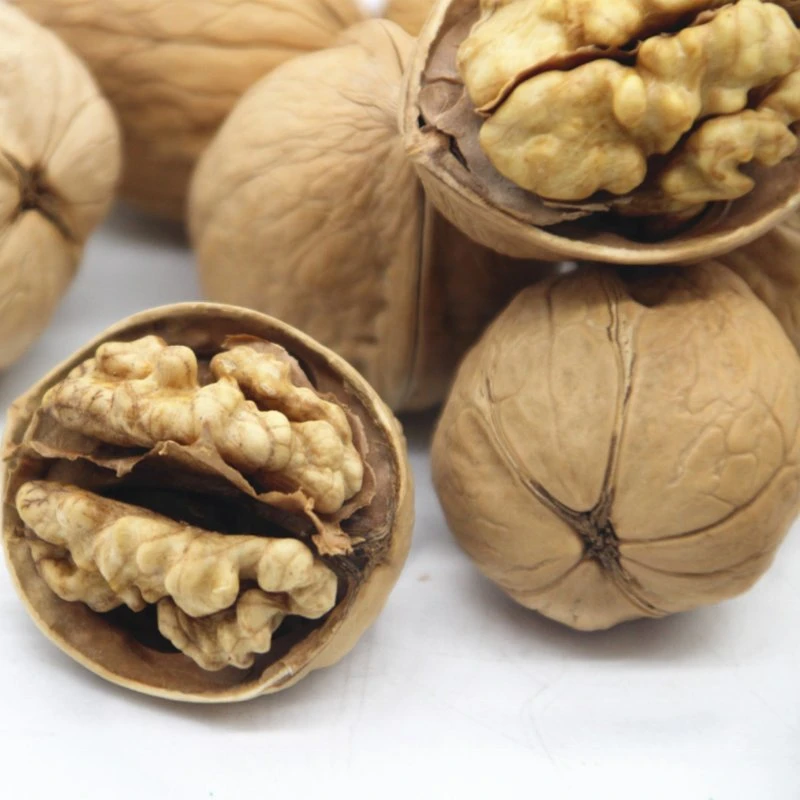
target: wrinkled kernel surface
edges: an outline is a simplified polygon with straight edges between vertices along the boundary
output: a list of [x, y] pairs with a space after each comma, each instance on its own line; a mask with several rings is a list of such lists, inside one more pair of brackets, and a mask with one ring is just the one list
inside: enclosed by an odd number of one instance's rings
[[593, 0], [508, 1], [482, 0], [482, 16], [459, 50], [459, 67], [472, 101], [487, 118], [481, 129], [480, 144], [497, 170], [514, 183], [542, 197], [575, 203], [603, 191], [616, 195], [634, 195], [624, 203], [631, 214], [682, 211], [714, 201], [736, 199], [753, 189], [753, 181], [739, 169], [752, 161], [771, 167], [796, 152], [797, 138], [791, 127], [800, 119], [796, 83], [800, 62], [800, 34], [790, 14], [777, 3], [745, 0], [721, 7], [722, 3], [681, 0], [621, 0], [612, 3]]
[[[142, 611], [147, 604], [157, 604], [159, 632], [206, 670], [216, 670], [228, 665], [244, 668], [252, 665], [255, 654], [269, 652], [273, 632], [289, 613], [316, 620], [332, 609], [336, 601], [337, 579], [333, 572], [316, 559], [304, 544], [293, 539], [219, 535], [183, 524], [142, 509], [97, 496], [73, 486], [43, 481], [24, 483], [16, 497], [17, 511], [34, 537], [30, 546], [38, 571], [49, 587], [63, 600], [83, 602], [97, 612], [107, 612], [124, 604], [133, 611]], [[256, 583], [258, 587], [242, 590], [243, 582]]]
[[260, 351], [249, 345], [238, 345], [212, 359], [210, 369], [216, 381], [200, 386], [197, 359], [191, 348], [168, 345], [156, 336], [149, 336], [130, 343], [111, 343], [100, 346], [95, 357], [82, 365], [45, 395], [41, 408], [66, 428], [113, 445], [150, 448], [169, 440], [183, 445], [206, 444], [231, 466], [271, 487], [289, 485], [308, 495], [318, 513], [336, 512], [360, 490], [363, 479], [363, 463], [353, 443], [352, 432], [341, 408], [292, 382], [290, 362], [274, 346]]
[[643, 31], [653, 31], [673, 25], [686, 14], [724, 4], [724, 0], [713, 2], [705, 0], [604, 0], [481, 0], [481, 18], [459, 50], [459, 63], [474, 103], [479, 108], [495, 103], [500, 94], [523, 71], [539, 68], [554, 59], [584, 48], [610, 48], [623, 46]]

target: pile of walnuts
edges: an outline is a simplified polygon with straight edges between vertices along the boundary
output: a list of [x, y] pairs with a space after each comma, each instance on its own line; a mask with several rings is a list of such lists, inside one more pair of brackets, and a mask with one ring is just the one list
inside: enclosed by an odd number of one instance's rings
[[[181, 700], [229, 701], [280, 690], [344, 655], [378, 614], [409, 551], [413, 512], [410, 470], [396, 413], [443, 406], [432, 445], [433, 477], [450, 529], [481, 570], [519, 603], [576, 629], [593, 630], [718, 602], [744, 592], [766, 571], [800, 508], [800, 14], [796, 0], [392, 0], [383, 19], [368, 19], [356, 0], [279, 0], [148, 3], [135, 12], [121, 0], [19, 0], [0, 9], [5, 116], [0, 138], [4, 366], [21, 355], [45, 324], [79, 262], [82, 246], [117, 192], [144, 211], [186, 223], [208, 302], [157, 309], [122, 321], [43, 379], [13, 405], [6, 430], [4, 544], [16, 585], [38, 626], [71, 656], [107, 679], [144, 692]], [[35, 109], [23, 100], [44, 85], [48, 89]]]

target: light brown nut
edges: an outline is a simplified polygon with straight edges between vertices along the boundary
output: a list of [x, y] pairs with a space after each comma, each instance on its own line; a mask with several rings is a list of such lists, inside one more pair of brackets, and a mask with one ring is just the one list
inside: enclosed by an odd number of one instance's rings
[[397, 422], [362, 377], [341, 359], [291, 327], [254, 312], [209, 304], [182, 304], [137, 315], [112, 328], [50, 374], [13, 405], [6, 433], [4, 541], [8, 563], [20, 593], [39, 628], [68, 654], [107, 679], [135, 690], [179, 700], [228, 702], [277, 691], [343, 656], [378, 614], [406, 557], [412, 526], [412, 496], [404, 443]]
[[236, 107], [199, 164], [190, 195], [190, 227], [204, 292], [212, 300], [254, 307], [298, 326], [341, 354], [366, 376], [392, 408], [405, 410], [429, 407], [442, 399], [457, 362], [485, 326], [522, 286], [538, 278], [543, 266], [504, 258], [470, 242], [432, 210], [406, 157], [396, 118], [404, 63], [414, 40], [390, 22], [374, 20], [353, 28], [334, 48], [302, 57], [280, 67], [253, 87]]
[[386, 12], [386, 18], [397, 24], [412, 36], [417, 37], [437, 0], [389, 0]]
[[122, 185], [122, 196], [149, 212], [175, 219], [184, 218], [186, 193], [194, 164], [232, 107], [248, 87], [279, 64], [298, 55], [329, 46], [341, 32], [364, 17], [354, 0], [153, 0], [132, 3], [128, 0], [14, 0], [15, 4], [56, 33], [87, 62], [119, 116], [124, 131], [126, 167]]
[[775, 315], [800, 354], [800, 215], [796, 214], [787, 219], [784, 223], [757, 241], [722, 258], [724, 264], [742, 277], [756, 294]]
[[402, 122], [407, 148], [432, 201], [457, 227], [487, 246], [515, 256], [560, 259], [586, 259], [633, 265], [695, 262], [733, 250], [764, 234], [800, 203], [800, 150], [797, 146], [797, 80], [800, 73], [800, 33], [791, 5], [763, 0], [741, 0], [728, 4], [715, 0], [508, 0], [440, 0], [421, 34], [407, 80]]
[[726, 599], [747, 590], [767, 568], [800, 507], [800, 360], [776, 320], [739, 277], [717, 262], [690, 268], [632, 272], [627, 282], [611, 270], [588, 269], [524, 291], [493, 324], [462, 365], [437, 430], [433, 447], [434, 481], [452, 531], [483, 572], [520, 603], [577, 629], [601, 629], [635, 617], [658, 617]]
[[18, 359], [44, 329], [77, 269], [87, 237], [104, 216], [112, 200], [120, 166], [120, 139], [114, 116], [85, 67], [55, 36], [36, 25], [19, 11], [0, 4], [0, 245], [0, 369]]

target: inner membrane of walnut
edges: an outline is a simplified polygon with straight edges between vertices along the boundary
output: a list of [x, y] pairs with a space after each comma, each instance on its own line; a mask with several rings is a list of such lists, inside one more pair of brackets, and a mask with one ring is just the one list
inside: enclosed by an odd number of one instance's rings
[[652, 239], [675, 235], [705, 217], [723, 214], [727, 205], [754, 192], [759, 183], [773, 179], [787, 161], [798, 162], [797, 131], [800, 118], [800, 41], [796, 6], [789, 2], [702, 0], [568, 0], [556, 3], [522, 0], [504, 2], [456, 0], [432, 49], [422, 82], [420, 126], [448, 137], [449, 151], [479, 193], [514, 216], [538, 226], [556, 226], [580, 219], [585, 224], [614, 225], [631, 238]]
[[37, 572], [51, 590], [64, 601], [83, 604], [129, 631], [142, 645], [159, 652], [182, 652], [204, 670], [249, 669], [260, 656], [280, 653], [320, 625], [341, 600], [366, 557], [359, 522], [375, 496], [375, 476], [367, 461], [366, 437], [360, 419], [334, 397], [317, 390], [298, 361], [281, 346], [248, 336], [230, 336], [213, 352], [203, 352], [150, 335], [132, 341], [107, 343], [46, 392], [22, 442], [32, 476], [17, 488], [15, 503]]

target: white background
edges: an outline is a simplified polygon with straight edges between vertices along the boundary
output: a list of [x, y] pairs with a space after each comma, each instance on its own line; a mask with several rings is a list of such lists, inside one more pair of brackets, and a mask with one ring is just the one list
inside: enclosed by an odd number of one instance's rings
[[[166, 798], [237, 800], [253, 796], [291, 800], [307, 797], [513, 797], [655, 800], [794, 800], [800, 799], [800, 526], [795, 526], [771, 571], [748, 595], [727, 604], [660, 621], [632, 623], [602, 634], [574, 633], [516, 606], [479, 575], [449, 536], [430, 483], [427, 449], [433, 416], [405, 419], [418, 486], [416, 535], [407, 567], [380, 620], [341, 664], [279, 695], [232, 706], [195, 707], [149, 699], [107, 684], [78, 666], [42, 637], [25, 614], [4, 571], [0, 571], [0, 797], [72, 800]], [[192, 260], [179, 231], [119, 208], [89, 245], [84, 266], [49, 330], [23, 361], [0, 377], [0, 410], [42, 374], [112, 322], [149, 306], [200, 297]]]

